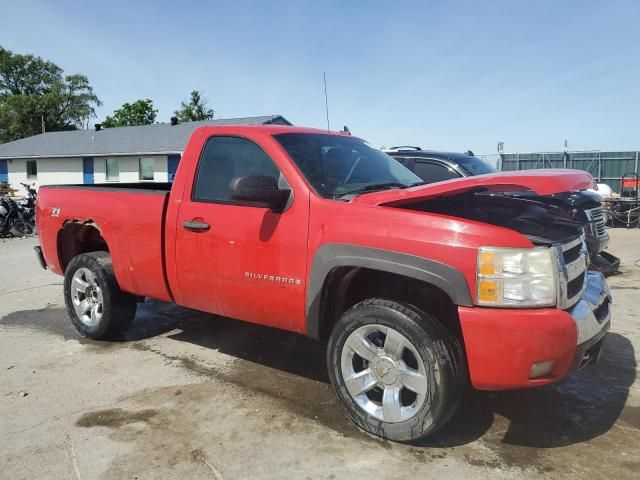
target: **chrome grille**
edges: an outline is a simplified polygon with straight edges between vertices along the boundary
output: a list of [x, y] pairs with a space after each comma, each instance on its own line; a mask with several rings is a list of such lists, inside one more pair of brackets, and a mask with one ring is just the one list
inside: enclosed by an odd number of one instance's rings
[[606, 296], [603, 301], [593, 312], [596, 319], [599, 323], [603, 323], [604, 320], [609, 316], [611, 300]]
[[595, 237], [599, 239], [608, 238], [608, 234], [606, 230], [606, 218], [603, 206], [598, 207], [584, 210], [586, 216], [590, 226], [591, 234]]
[[556, 247], [559, 267], [559, 299], [558, 297], [559, 308], [568, 309], [575, 305], [579, 300], [586, 286], [585, 277], [588, 265], [588, 254], [583, 234], [581, 236], [570, 242]]

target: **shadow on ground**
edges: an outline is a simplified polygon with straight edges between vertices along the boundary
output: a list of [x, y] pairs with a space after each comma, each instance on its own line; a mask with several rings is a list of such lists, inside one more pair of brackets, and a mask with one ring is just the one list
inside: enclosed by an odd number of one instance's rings
[[[508, 420], [508, 427], [501, 440], [503, 444], [542, 448], [561, 447], [590, 440], [607, 432], [616, 422], [623, 412], [630, 388], [636, 377], [636, 362], [634, 348], [628, 339], [616, 333], [609, 333], [599, 366], [587, 368], [574, 374], [561, 383], [533, 389], [489, 393], [481, 392], [469, 392], [457, 415], [434, 437], [423, 444], [431, 446], [453, 446], [468, 442], [484, 434], [493, 425], [496, 413]], [[632, 408], [629, 416], [624, 418], [636, 428], [640, 428], [640, 416], [633, 414]]]
[[[15, 312], [0, 319], [0, 326], [17, 326], [42, 329], [66, 339], [76, 339], [97, 348], [135, 348], [159, 354], [196, 374], [218, 378], [273, 397], [298, 414], [315, 419], [348, 436], [363, 436], [346, 418], [330, 387], [324, 362], [325, 346], [302, 336], [193, 311], [154, 301], [147, 301], [140, 306], [136, 319], [123, 337], [116, 342], [98, 342], [79, 338], [69, 321], [63, 307]], [[640, 410], [636, 407], [624, 407], [636, 374], [636, 361], [634, 349], [630, 341], [619, 334], [609, 332], [600, 364], [576, 373], [563, 383], [536, 389], [493, 393], [468, 391], [456, 416], [435, 435], [415, 446], [442, 448], [464, 445], [481, 438], [491, 446], [508, 450], [509, 446], [553, 448], [587, 441], [608, 432], [619, 418], [633, 428], [640, 429]], [[223, 372], [202, 363], [196, 356], [172, 357], [162, 354], [161, 347], [151, 348], [141, 340], [164, 334], [169, 339], [215, 350], [233, 357], [232, 368]], [[531, 452], [527, 449], [511, 449], [509, 455], [524, 455], [521, 459], [513, 458], [513, 463], [528, 463]], [[505, 429], [495, 425], [497, 421], [506, 422]]]

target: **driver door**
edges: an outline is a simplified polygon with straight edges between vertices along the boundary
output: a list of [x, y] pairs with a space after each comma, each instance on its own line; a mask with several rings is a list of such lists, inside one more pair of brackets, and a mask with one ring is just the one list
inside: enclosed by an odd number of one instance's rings
[[298, 195], [282, 213], [276, 213], [265, 207], [231, 199], [228, 186], [236, 178], [249, 175], [269, 175], [278, 179], [281, 187], [289, 185], [277, 166], [262, 148], [250, 139], [237, 136], [213, 136], [207, 140], [198, 164], [193, 185], [186, 188], [178, 213], [176, 244], [176, 260], [179, 303], [188, 307], [251, 322], [299, 332], [304, 331], [306, 262], [309, 202], [303, 198], [303, 193], [292, 191], [291, 195]]

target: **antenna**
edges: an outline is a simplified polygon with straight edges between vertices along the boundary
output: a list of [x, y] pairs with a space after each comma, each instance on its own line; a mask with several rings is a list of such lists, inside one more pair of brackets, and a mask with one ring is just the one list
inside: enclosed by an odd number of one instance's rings
[[324, 89], [325, 103], [326, 118], [327, 126], [327, 131], [331, 130], [330, 129], [329, 115], [328, 102], [327, 87], [326, 76], [326, 72], [323, 72]]

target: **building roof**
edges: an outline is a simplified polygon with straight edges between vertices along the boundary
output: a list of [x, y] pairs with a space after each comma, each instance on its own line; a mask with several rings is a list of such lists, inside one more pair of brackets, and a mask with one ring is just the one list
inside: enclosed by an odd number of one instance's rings
[[21, 158], [40, 158], [94, 156], [125, 155], [182, 153], [191, 134], [197, 128], [203, 126], [228, 125], [262, 125], [275, 124], [292, 125], [281, 115], [262, 116], [209, 120], [181, 123], [174, 125], [168, 123], [126, 127], [104, 128], [99, 131], [93, 129], [55, 132], [48, 132], [0, 145], [0, 158], [16, 159]]

